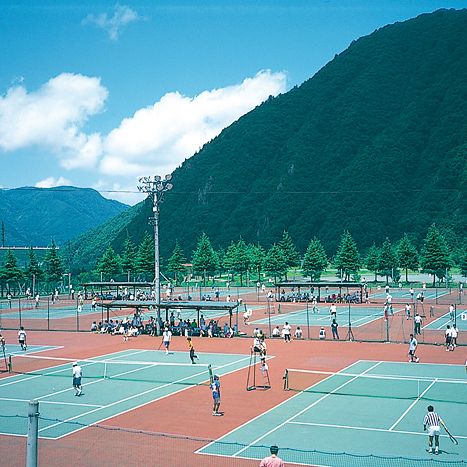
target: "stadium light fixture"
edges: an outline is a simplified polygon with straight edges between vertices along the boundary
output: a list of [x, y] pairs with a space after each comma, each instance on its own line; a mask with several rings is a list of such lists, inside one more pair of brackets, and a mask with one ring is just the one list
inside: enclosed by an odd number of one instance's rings
[[[164, 179], [158, 175], [146, 177], [141, 177], [138, 179], [140, 184], [137, 188], [141, 192], [146, 193], [151, 197], [153, 204], [153, 217], [149, 217], [149, 224], [153, 225], [154, 235], [154, 258], [155, 262], [154, 279], [156, 304], [160, 305], [160, 265], [159, 242], [159, 205], [162, 200], [164, 193], [173, 189], [172, 176], [171, 174], [167, 174]], [[158, 330], [158, 335], [160, 332], [160, 310], [158, 306], [157, 314], [158, 316], [157, 324]]]

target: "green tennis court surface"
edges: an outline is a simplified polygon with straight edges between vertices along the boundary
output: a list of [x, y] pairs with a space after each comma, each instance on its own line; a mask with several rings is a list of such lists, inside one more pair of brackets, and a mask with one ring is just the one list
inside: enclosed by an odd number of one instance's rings
[[337, 373], [311, 386], [282, 403], [199, 450], [199, 454], [255, 459], [260, 459], [268, 454], [268, 446], [275, 444], [280, 447], [279, 456], [286, 462], [310, 465], [340, 467], [383, 466], [406, 467], [432, 465], [431, 461], [435, 456], [426, 452], [427, 436], [423, 431], [423, 419], [428, 405], [432, 404], [444, 420], [451, 432], [460, 441], [458, 446], [452, 444], [446, 434], [442, 434], [440, 441], [440, 454], [435, 460], [446, 462], [446, 466], [464, 465], [467, 460], [467, 427], [465, 420], [467, 397], [467, 378], [464, 366], [454, 365], [416, 364], [367, 361], [360, 361], [343, 370], [347, 374]]
[[[148, 350], [127, 350], [88, 360], [81, 364], [83, 371], [83, 395], [75, 398], [72, 386], [71, 363], [56, 365], [45, 358], [37, 360], [34, 370], [27, 369], [32, 373], [16, 375], [0, 379], [0, 434], [15, 435], [25, 435], [27, 431], [26, 420], [29, 399], [38, 400], [40, 405], [39, 437], [57, 439], [89, 425], [123, 413], [159, 399], [190, 388], [196, 385], [207, 383], [209, 379], [208, 369], [200, 364], [211, 364], [213, 372], [223, 375], [248, 366], [250, 355], [198, 353], [200, 365], [183, 365], [190, 362], [187, 352], [175, 352], [165, 356], [164, 352]], [[15, 364], [35, 364], [18, 360]], [[210, 391], [206, 387], [206, 397], [210, 398]], [[163, 365], [153, 365], [158, 361]], [[175, 364], [167, 366], [163, 363]]]
[[[392, 296], [393, 300], [404, 300], [409, 303], [414, 300], [417, 296], [419, 292], [423, 292], [424, 298], [427, 299], [434, 299], [442, 297], [450, 294], [449, 290], [445, 289], [420, 289], [414, 290], [413, 297], [410, 293], [410, 290], [406, 289], [390, 289], [389, 293]], [[383, 286], [380, 290], [375, 289], [368, 295], [372, 298], [376, 298], [385, 299], [387, 295]]]
[[[454, 322], [451, 318], [449, 311], [440, 317], [432, 321], [428, 324], [422, 327], [422, 329], [431, 330], [445, 330], [448, 325], [453, 326]], [[461, 331], [467, 331], [467, 310], [461, 310], [457, 309], [456, 317], [455, 321], [457, 329]]]
[[[37, 308], [26, 308], [21, 311], [21, 316], [19, 311], [9, 311], [9, 309], [4, 308], [2, 315], [4, 319], [18, 319], [21, 317], [23, 319], [57, 319], [71, 317], [76, 317], [77, 311], [77, 306], [61, 306], [63, 307]], [[82, 315], [101, 313], [100, 309], [96, 310], [92, 310], [91, 305], [83, 305], [82, 309], [79, 313], [80, 317]]]
[[[328, 326], [331, 322], [329, 310], [329, 306], [323, 307], [319, 307], [319, 313], [314, 313], [311, 306], [308, 310], [306, 308], [287, 312], [287, 306], [281, 306], [281, 313], [276, 314], [272, 314], [270, 318], [266, 317], [255, 321], [250, 321], [250, 324], [269, 324], [269, 319], [272, 325], [284, 324], [285, 321], [292, 325], [307, 326], [309, 322], [309, 326]], [[367, 307], [351, 306], [351, 323], [353, 327], [358, 327], [363, 326], [378, 319], [383, 318], [383, 307]], [[349, 323], [349, 309], [347, 305], [337, 307], [337, 322], [344, 327]], [[394, 307], [394, 314], [404, 310]]]

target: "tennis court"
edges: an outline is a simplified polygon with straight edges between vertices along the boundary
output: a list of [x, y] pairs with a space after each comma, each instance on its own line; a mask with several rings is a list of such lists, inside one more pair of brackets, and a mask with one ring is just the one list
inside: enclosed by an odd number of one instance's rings
[[[418, 289], [414, 290], [413, 297], [410, 293], [410, 290], [402, 288], [401, 289], [395, 288], [391, 288], [389, 292], [393, 299], [397, 301], [405, 301], [410, 302], [417, 297], [418, 293], [423, 292], [424, 298], [428, 300], [433, 300], [450, 294], [449, 289]], [[380, 289], [373, 289], [369, 296], [374, 299], [386, 299], [387, 294], [386, 293], [384, 287]]]
[[[445, 330], [447, 325], [453, 326], [454, 322], [451, 318], [450, 313], [446, 311], [446, 313], [421, 328], [427, 330]], [[467, 331], [467, 311], [457, 308], [455, 319], [456, 327], [461, 331]]]
[[[287, 312], [287, 305], [281, 305], [281, 313], [276, 314], [257, 320], [249, 322], [254, 325], [269, 324], [276, 325], [283, 324], [286, 320], [290, 325], [307, 326], [327, 326], [331, 323], [329, 309], [329, 304], [325, 307], [318, 307], [320, 312], [314, 312], [311, 306], [307, 309], [303, 308], [289, 312]], [[352, 305], [350, 308], [350, 320], [353, 327], [360, 327], [368, 324], [383, 317], [383, 310], [382, 306], [375, 307], [359, 306]], [[349, 305], [337, 306], [337, 322], [344, 327], [349, 323]], [[394, 314], [404, 310], [394, 307]]]
[[[279, 451], [280, 457], [286, 462], [310, 465], [340, 467], [359, 467], [367, 465], [410, 467], [420, 465], [430, 465], [433, 458], [450, 466], [465, 465], [467, 458], [467, 427], [465, 423], [465, 405], [467, 401], [467, 376], [463, 365], [415, 364], [374, 361], [358, 361], [338, 373], [289, 371], [289, 387], [300, 391], [296, 395], [197, 451], [198, 454], [250, 459], [260, 459], [268, 454], [267, 446], [274, 444], [288, 447]], [[450, 431], [458, 439], [459, 445], [452, 444], [444, 432], [440, 440], [440, 456], [435, 456], [426, 452], [427, 436], [423, 431], [423, 418], [430, 403], [442, 417]]]
[[[67, 318], [72, 317], [76, 317], [77, 313], [77, 307], [72, 305], [68, 306], [55, 306], [47, 308], [42, 307], [36, 308], [23, 308], [20, 312], [16, 310], [3, 309], [3, 318], [8, 319], [19, 320], [20, 318], [25, 320], [34, 319], [42, 320]], [[93, 310], [90, 304], [88, 305], [83, 305], [79, 315], [82, 316], [92, 314], [101, 313], [100, 310]]]
[[35, 357], [17, 356], [12, 358], [13, 370], [21, 374], [0, 379], [0, 434], [9, 435], [25, 435], [27, 431], [26, 418], [16, 416], [20, 414], [27, 415], [28, 401], [34, 399], [40, 402], [39, 436], [43, 438], [57, 439], [79, 430], [85, 426], [102, 421], [195, 386], [209, 384], [209, 373], [208, 364], [211, 364], [212, 371], [222, 376], [248, 366], [250, 355], [236, 354], [198, 353], [200, 364], [190, 365], [187, 352], [174, 352], [168, 355], [164, 352], [151, 350], [126, 350], [83, 361], [77, 360], [83, 370], [83, 396], [75, 398], [72, 386], [71, 360], [39, 356]]

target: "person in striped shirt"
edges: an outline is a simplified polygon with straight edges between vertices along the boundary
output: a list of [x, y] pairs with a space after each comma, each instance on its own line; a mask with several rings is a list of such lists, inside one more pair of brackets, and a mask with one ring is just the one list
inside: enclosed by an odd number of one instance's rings
[[429, 439], [427, 452], [433, 453], [433, 437], [435, 442], [435, 448], [434, 452], [437, 456], [439, 453], [439, 443], [440, 423], [445, 429], [446, 427], [443, 421], [437, 412], [434, 411], [434, 407], [430, 404], [427, 409], [428, 411], [424, 418], [423, 425], [424, 423], [424, 431], [428, 431], [428, 435]]

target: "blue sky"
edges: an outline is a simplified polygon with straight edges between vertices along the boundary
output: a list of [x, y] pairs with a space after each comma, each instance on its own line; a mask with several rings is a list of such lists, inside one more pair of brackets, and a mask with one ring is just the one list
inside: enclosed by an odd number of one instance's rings
[[466, 8], [467, 1], [403, 0], [192, 0], [148, 0], [115, 2], [98, 0], [54, 1], [0, 0], [0, 187], [9, 188], [24, 186], [51, 187], [61, 185], [97, 188], [104, 196], [132, 204], [143, 198], [135, 192], [138, 176], [169, 173], [227, 126], [272, 95], [283, 93], [309, 78], [353, 41], [383, 26], [442, 8]]

